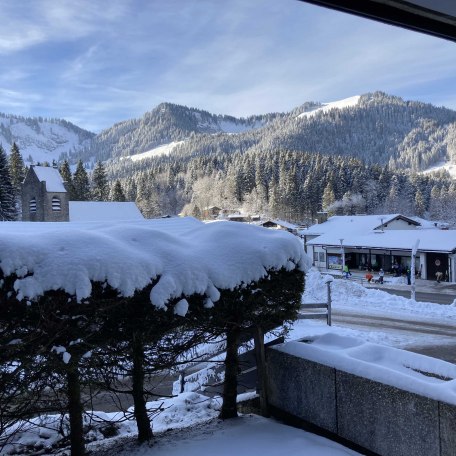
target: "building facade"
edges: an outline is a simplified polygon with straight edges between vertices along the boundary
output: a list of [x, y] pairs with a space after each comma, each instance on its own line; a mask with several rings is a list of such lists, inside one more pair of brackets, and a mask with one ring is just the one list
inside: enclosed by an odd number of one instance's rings
[[22, 184], [21, 200], [22, 202], [22, 221], [53, 222], [62, 222], [69, 221], [69, 206], [68, 195], [63, 181], [58, 170], [52, 167], [35, 166], [31, 165]]
[[[423, 220], [419, 221], [397, 214], [389, 214], [374, 216], [337, 216], [329, 218], [327, 222], [314, 225], [308, 229], [300, 232], [304, 240], [306, 251], [313, 261], [313, 265], [322, 270], [342, 270], [344, 263], [352, 270], [369, 270], [378, 271], [381, 267], [386, 272], [394, 273], [398, 270], [405, 272], [408, 268], [423, 279], [436, 280], [436, 274], [440, 272], [447, 281], [456, 282], [456, 230], [448, 230], [440, 229], [432, 223]], [[416, 253], [414, 263], [412, 253], [416, 245]]]

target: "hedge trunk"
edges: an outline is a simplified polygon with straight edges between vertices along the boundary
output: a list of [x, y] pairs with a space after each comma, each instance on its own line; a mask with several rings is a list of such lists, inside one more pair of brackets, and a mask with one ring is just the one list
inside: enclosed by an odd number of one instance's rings
[[239, 361], [238, 356], [238, 352], [240, 336], [240, 331], [238, 327], [233, 328], [229, 328], [226, 333], [226, 347], [225, 370], [225, 376], [223, 394], [223, 401], [220, 418], [224, 419], [237, 417], [237, 381]]
[[71, 456], [85, 456], [85, 450], [83, 428], [83, 411], [80, 396], [80, 384], [79, 373], [76, 366], [70, 366], [67, 372], [68, 409], [70, 426], [70, 440]]
[[132, 375], [132, 392], [134, 404], [134, 415], [136, 420], [138, 432], [138, 441], [141, 442], [149, 441], [153, 436], [144, 396], [144, 380], [145, 376], [144, 371], [144, 346], [141, 337], [137, 334], [135, 334], [131, 343], [133, 364]]

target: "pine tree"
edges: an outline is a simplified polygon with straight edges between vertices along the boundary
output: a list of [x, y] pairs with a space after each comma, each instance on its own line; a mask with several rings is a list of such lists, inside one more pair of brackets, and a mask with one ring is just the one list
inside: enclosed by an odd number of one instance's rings
[[126, 201], [125, 195], [121, 184], [119, 180], [116, 180], [112, 191], [111, 198], [112, 201], [122, 202]]
[[12, 181], [7, 156], [1, 145], [0, 146], [0, 221], [12, 221], [17, 219], [17, 210], [15, 200], [15, 190]]
[[67, 160], [64, 160], [59, 170], [63, 180], [64, 181], [66, 190], [67, 190], [69, 202], [75, 200], [75, 190], [72, 176], [69, 164]]
[[11, 179], [15, 194], [14, 195], [16, 206], [17, 214], [19, 219], [22, 212], [21, 190], [21, 186], [23, 181], [25, 177], [25, 167], [23, 159], [15, 142], [13, 142], [10, 153], [9, 160], [9, 168]]
[[415, 214], [420, 217], [423, 217], [424, 214], [426, 209], [425, 202], [422, 194], [420, 190], [418, 189], [415, 195], [415, 202], [414, 204]]
[[108, 184], [105, 170], [103, 165], [101, 161], [98, 161], [93, 172], [92, 179], [92, 199], [96, 201], [107, 201], [109, 197], [109, 188]]
[[82, 160], [79, 160], [77, 166], [76, 170], [73, 177], [74, 195], [74, 200], [79, 201], [86, 201], [90, 199], [90, 190], [89, 179], [86, 171], [83, 165]]
[[385, 205], [386, 210], [390, 213], [394, 213], [398, 212], [399, 202], [399, 182], [397, 176], [393, 175], [389, 192], [386, 200]]
[[433, 219], [438, 219], [441, 217], [442, 213], [442, 206], [440, 196], [440, 188], [436, 185], [434, 185], [431, 190], [430, 199], [430, 203], [429, 207], [430, 217]]
[[322, 206], [323, 210], [327, 210], [335, 201], [335, 196], [331, 182], [330, 183], [329, 181], [324, 190], [322, 198]]
[[21, 185], [25, 177], [25, 167], [23, 159], [21, 155], [18, 147], [15, 142], [13, 142], [10, 153], [9, 159], [9, 163], [11, 179], [12, 183], [18, 194], [19, 194], [21, 189]]

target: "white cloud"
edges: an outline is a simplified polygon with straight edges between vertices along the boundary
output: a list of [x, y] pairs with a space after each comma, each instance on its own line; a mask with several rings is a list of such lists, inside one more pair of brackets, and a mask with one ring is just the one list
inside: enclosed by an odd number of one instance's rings
[[[306, 101], [331, 101], [374, 90], [382, 90], [401, 96], [405, 94], [409, 97], [442, 104], [447, 100], [456, 106], [450, 86], [455, 84], [456, 45], [445, 41], [296, 1], [256, 0], [234, 0], [221, 4], [212, 0], [189, 2], [185, 0], [124, 0], [62, 0], [58, 2], [51, 0], [5, 0], [7, 5], [2, 11], [3, 25], [0, 31], [0, 54], [8, 54], [11, 63], [6, 70], [12, 76], [0, 75], [0, 84], [13, 95], [0, 94], [7, 103], [3, 110], [16, 103], [22, 115], [39, 115], [77, 119], [80, 125], [97, 129], [110, 126], [113, 122], [140, 115], [162, 101], [170, 101], [222, 113], [245, 116], [257, 113], [288, 110]], [[40, 94], [39, 102], [33, 97], [28, 97], [27, 93]]]
[[51, 41], [68, 41], [84, 37], [96, 32], [106, 30], [105, 26], [125, 17], [129, 2], [99, 0], [95, 2], [87, 0], [61, 0], [57, 2], [53, 0], [42, 0], [18, 2], [14, 0], [6, 0], [2, 5], [2, 26], [0, 30], [0, 53], [9, 53], [26, 49], [33, 46]]

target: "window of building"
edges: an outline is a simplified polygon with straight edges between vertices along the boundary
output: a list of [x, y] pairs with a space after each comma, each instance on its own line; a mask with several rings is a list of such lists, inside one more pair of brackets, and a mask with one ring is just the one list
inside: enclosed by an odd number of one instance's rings
[[319, 261], [319, 257], [318, 252], [314, 251], [313, 254], [313, 258], [314, 262], [318, 262]]
[[324, 263], [325, 261], [325, 252], [319, 252], [319, 262]]
[[55, 211], [60, 211], [61, 209], [61, 205], [60, 198], [55, 196], [52, 199], [52, 210]]
[[37, 207], [36, 203], [36, 199], [34, 198], [30, 200], [29, 205], [29, 209], [30, 213], [36, 213], [36, 209]]

